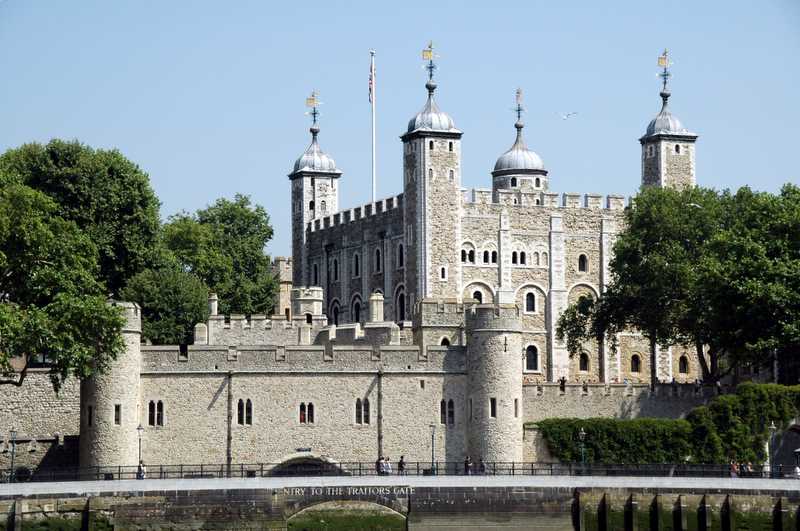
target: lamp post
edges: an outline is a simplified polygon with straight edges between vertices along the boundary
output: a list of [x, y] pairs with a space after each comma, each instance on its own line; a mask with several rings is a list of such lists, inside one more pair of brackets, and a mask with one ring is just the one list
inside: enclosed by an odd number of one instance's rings
[[433, 423], [430, 424], [431, 432], [431, 475], [435, 475], [436, 472], [435, 468], [435, 437], [436, 425]]
[[769, 477], [772, 477], [773, 473], [773, 463], [772, 448], [772, 444], [777, 428], [773, 419], [770, 423], [768, 428], [769, 434], [767, 444], [767, 461], [769, 473]]
[[15, 452], [17, 433], [16, 429], [13, 426], [10, 431], [11, 447], [11, 468], [9, 478], [9, 482], [14, 482], [15, 470]]
[[581, 459], [582, 464], [585, 464], [585, 443], [586, 433], [583, 427], [581, 427], [578, 434], [579, 440], [580, 441]]
[[142, 460], [142, 439], [144, 431], [143, 427], [140, 423], [136, 429], [138, 434], [138, 459], [140, 463]]

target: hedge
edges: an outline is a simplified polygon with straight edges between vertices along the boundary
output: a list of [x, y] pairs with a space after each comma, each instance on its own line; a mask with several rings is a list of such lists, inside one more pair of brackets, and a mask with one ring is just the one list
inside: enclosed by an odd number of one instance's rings
[[545, 440], [552, 455], [563, 462], [577, 462], [581, 460], [581, 445], [578, 435], [582, 427], [585, 432], [584, 450], [586, 462], [618, 464], [667, 463], [725, 463], [732, 459], [738, 462], [763, 462], [766, 458], [764, 449], [771, 421], [781, 430], [787, 428], [800, 410], [800, 386], [746, 383], [738, 386], [735, 393], [716, 397], [706, 405], [692, 409], [685, 419], [660, 419], [646, 418], [630, 420], [603, 418], [578, 419], [570, 418], [552, 418], [535, 423]]

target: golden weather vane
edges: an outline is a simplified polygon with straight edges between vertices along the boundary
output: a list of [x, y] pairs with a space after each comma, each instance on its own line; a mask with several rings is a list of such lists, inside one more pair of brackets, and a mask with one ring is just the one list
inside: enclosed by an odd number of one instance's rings
[[663, 69], [661, 73], [659, 73], [659, 77], [661, 77], [663, 81], [663, 86], [662, 90], [666, 92], [668, 80], [672, 76], [668, 68], [673, 64], [669, 58], [669, 54], [667, 49], [665, 49], [662, 55], [658, 56], [658, 66]]
[[432, 80], [433, 74], [437, 67], [433, 60], [439, 56], [434, 53], [433, 41], [429, 41], [428, 46], [422, 50], [422, 59], [429, 62], [425, 67], [428, 71], [429, 75], [429, 80]]
[[305, 99], [305, 105], [312, 110], [306, 112], [305, 114], [313, 116], [312, 117], [313, 124], [316, 124], [318, 115], [319, 115], [318, 106], [323, 103], [318, 100], [319, 94], [317, 90], [312, 90], [311, 95]]

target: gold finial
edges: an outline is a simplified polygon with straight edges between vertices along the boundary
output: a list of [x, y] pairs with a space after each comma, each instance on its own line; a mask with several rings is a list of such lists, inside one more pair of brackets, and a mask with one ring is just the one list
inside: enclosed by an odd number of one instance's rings
[[669, 68], [673, 63], [670, 61], [668, 51], [666, 48], [661, 56], [658, 57], [658, 66], [663, 69], [661, 73], [659, 73], [659, 77], [661, 77], [663, 82], [662, 89], [662, 93], [668, 93], [667, 87], [668, 81], [671, 75]]
[[434, 57], [433, 50], [434, 50], [432, 41], [429, 41], [427, 48], [423, 49], [422, 52], [422, 59], [426, 61], [431, 61]]
[[317, 90], [312, 90], [311, 95], [305, 99], [305, 105], [311, 109], [304, 114], [312, 116], [312, 125], [316, 125], [319, 114], [318, 106], [323, 103], [318, 100], [319, 94]]

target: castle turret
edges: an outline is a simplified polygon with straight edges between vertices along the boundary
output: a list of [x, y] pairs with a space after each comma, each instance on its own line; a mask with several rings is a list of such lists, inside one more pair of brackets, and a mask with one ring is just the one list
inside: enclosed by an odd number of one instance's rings
[[469, 436], [468, 444], [469, 454], [474, 460], [481, 458], [488, 462], [522, 461], [522, 363], [521, 318], [517, 305], [487, 305], [475, 305], [465, 311], [467, 342]]
[[671, 95], [668, 89], [668, 81], [670, 75], [668, 54], [666, 50], [659, 58], [659, 65], [663, 67], [662, 73], [663, 85], [660, 94], [662, 101], [662, 108], [655, 118], [649, 123], [645, 134], [639, 139], [642, 149], [642, 186], [652, 186], [682, 188], [696, 185], [695, 168], [695, 143], [698, 136], [682, 126], [677, 117], [671, 113], [668, 107], [668, 100]]
[[438, 85], [433, 81], [434, 64], [432, 45], [422, 52], [428, 63], [429, 78], [426, 84], [428, 96], [425, 106], [409, 121], [406, 133], [401, 138], [404, 145], [404, 220], [406, 228], [407, 262], [411, 267], [405, 269], [406, 292], [411, 307], [422, 298], [461, 298], [461, 265], [459, 254], [461, 243], [461, 226], [460, 215], [462, 195], [461, 190], [460, 141], [462, 134], [455, 126], [452, 118], [438, 108], [433, 95]]
[[312, 139], [311, 143], [304, 153], [296, 161], [293, 170], [289, 175], [292, 185], [292, 255], [293, 273], [292, 282], [295, 286], [310, 285], [315, 283], [310, 277], [307, 261], [306, 238], [306, 225], [315, 219], [330, 215], [338, 211], [338, 181], [342, 173], [336, 166], [334, 159], [322, 151], [318, 143], [319, 127], [317, 121], [318, 114], [316, 92], [306, 102], [313, 108], [310, 112], [313, 118], [311, 129]]
[[80, 456], [80, 467], [111, 466], [135, 466], [138, 462], [138, 437], [137, 428], [141, 421], [140, 384], [141, 362], [141, 312], [138, 304], [126, 302], [110, 302], [122, 310], [125, 321], [122, 331], [125, 348], [116, 359], [110, 362], [103, 372], [94, 374], [81, 382]]

